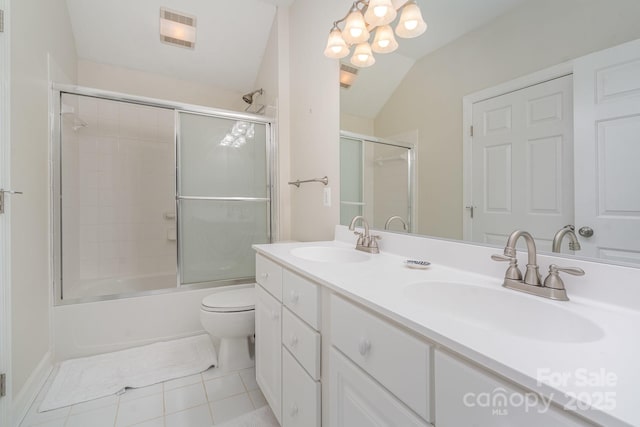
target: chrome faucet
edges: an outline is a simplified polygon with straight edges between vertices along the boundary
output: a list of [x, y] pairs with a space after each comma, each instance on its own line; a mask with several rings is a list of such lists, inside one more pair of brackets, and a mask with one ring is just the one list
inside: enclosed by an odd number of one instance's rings
[[[359, 237], [356, 244], [356, 250], [362, 251], [375, 254], [379, 253], [379, 248], [377, 242], [381, 237], [376, 235], [371, 236], [369, 230], [369, 226], [366, 220], [363, 216], [355, 216], [352, 220], [349, 226], [349, 230], [355, 232], [353, 233]], [[364, 229], [364, 233], [362, 233], [355, 231], [355, 225], [358, 220], [361, 220]]]
[[580, 244], [575, 233], [575, 229], [574, 225], [566, 225], [555, 233], [553, 240], [552, 247], [552, 251], [559, 253], [561, 252], [562, 242], [564, 237], [568, 235], [569, 241], [569, 249], [573, 251], [581, 250]]
[[[550, 265], [548, 275], [542, 283], [537, 263], [535, 242], [530, 233], [520, 230], [515, 230], [509, 237], [504, 251], [504, 255], [492, 255], [492, 259], [496, 261], [508, 261], [509, 265], [504, 278], [503, 286], [507, 288], [539, 296], [556, 300], [567, 301], [568, 299], [563, 282], [559, 276], [559, 272], [563, 272], [574, 275], [580, 276], [585, 274], [583, 270], [579, 268], [565, 268], [554, 265]], [[515, 247], [520, 236], [524, 238], [527, 245], [528, 259], [524, 280], [517, 264], [516, 251]]]
[[408, 231], [408, 227], [406, 223], [403, 219], [402, 217], [395, 215], [397, 216], [393, 216], [389, 217], [385, 223], [384, 230], [388, 230], [391, 223], [395, 220], [397, 220], [401, 222], [404, 231]]

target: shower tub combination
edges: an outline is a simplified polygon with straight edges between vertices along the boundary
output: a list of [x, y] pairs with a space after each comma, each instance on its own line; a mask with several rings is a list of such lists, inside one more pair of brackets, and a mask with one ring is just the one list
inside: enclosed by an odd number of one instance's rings
[[[54, 309], [57, 359], [109, 351], [143, 343], [189, 335], [202, 330], [198, 318], [199, 300], [213, 288], [252, 286], [255, 279], [252, 244], [270, 242], [274, 231], [274, 177], [274, 144], [272, 120], [261, 115], [224, 111], [84, 88], [54, 85], [55, 112], [60, 118], [53, 131]], [[115, 322], [122, 322], [122, 328], [113, 328]], [[95, 325], [111, 325], [103, 330]]]

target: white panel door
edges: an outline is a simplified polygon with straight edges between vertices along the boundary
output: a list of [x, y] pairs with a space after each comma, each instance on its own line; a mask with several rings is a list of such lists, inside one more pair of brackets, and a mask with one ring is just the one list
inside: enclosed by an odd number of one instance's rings
[[[9, 213], [0, 215], [0, 373], [7, 374], [7, 396], [0, 398], [0, 426], [10, 425], [10, 411], [12, 396], [12, 379], [10, 369], [11, 339], [10, 280], [10, 222]], [[10, 85], [9, 72], [10, 68], [9, 19], [8, 1], [0, 0], [0, 9], [5, 11], [4, 19], [6, 23], [4, 32], [0, 34], [0, 189], [10, 189], [10, 134], [9, 130], [10, 114], [9, 89]]]
[[504, 245], [509, 234], [516, 229], [524, 229], [533, 234], [540, 249], [550, 251], [553, 233], [573, 221], [573, 143], [572, 76], [566, 76], [473, 104], [473, 119], [474, 133], [472, 145], [472, 197], [474, 209], [472, 224], [472, 241]]
[[281, 316], [281, 303], [273, 297], [260, 286], [256, 284], [255, 323], [255, 338], [256, 380], [275, 416], [281, 423], [282, 377]]
[[574, 62], [576, 145], [575, 149], [576, 189], [576, 228], [589, 227], [594, 230], [593, 237], [580, 237], [583, 255], [618, 261], [640, 263], [640, 138], [640, 39], [583, 57]]

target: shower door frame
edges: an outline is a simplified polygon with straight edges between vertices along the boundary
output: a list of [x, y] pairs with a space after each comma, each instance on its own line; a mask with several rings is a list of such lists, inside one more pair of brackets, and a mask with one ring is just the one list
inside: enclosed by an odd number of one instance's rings
[[[407, 217], [409, 233], [414, 233], [417, 228], [416, 223], [416, 157], [416, 148], [415, 144], [406, 142], [386, 139], [344, 130], [340, 130], [340, 140], [342, 138], [354, 141], [358, 141], [362, 143], [367, 142], [407, 149], [407, 183], [408, 213]], [[364, 150], [362, 157], [362, 181], [364, 184]], [[342, 201], [340, 205], [342, 208]]]
[[[187, 113], [232, 120], [242, 120], [266, 125], [267, 209], [268, 218], [267, 235], [269, 243], [277, 240], [279, 235], [277, 203], [278, 197], [277, 161], [278, 155], [275, 134], [275, 118], [252, 114], [195, 105], [127, 94], [80, 86], [53, 83], [51, 88], [53, 101], [51, 134], [52, 146], [50, 151], [51, 173], [51, 219], [52, 237], [51, 242], [52, 264], [51, 268], [53, 281], [54, 306], [120, 299], [140, 296], [144, 296], [247, 283], [247, 279], [235, 279], [182, 285], [181, 280], [179, 219], [180, 221], [179, 196], [179, 113]], [[77, 298], [70, 300], [63, 299], [62, 267], [62, 185], [61, 181], [62, 147], [61, 132], [62, 94], [83, 96], [112, 101], [124, 102], [137, 105], [174, 110], [174, 160], [176, 185], [175, 191], [177, 243], [176, 252], [176, 287], [108, 295]]]

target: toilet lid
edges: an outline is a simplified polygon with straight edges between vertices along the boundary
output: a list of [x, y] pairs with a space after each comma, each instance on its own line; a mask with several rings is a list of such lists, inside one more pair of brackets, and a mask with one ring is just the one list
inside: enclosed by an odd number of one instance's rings
[[207, 311], [222, 312], [233, 312], [253, 310], [255, 307], [255, 288], [246, 288], [222, 291], [209, 295], [202, 300], [202, 308]]

